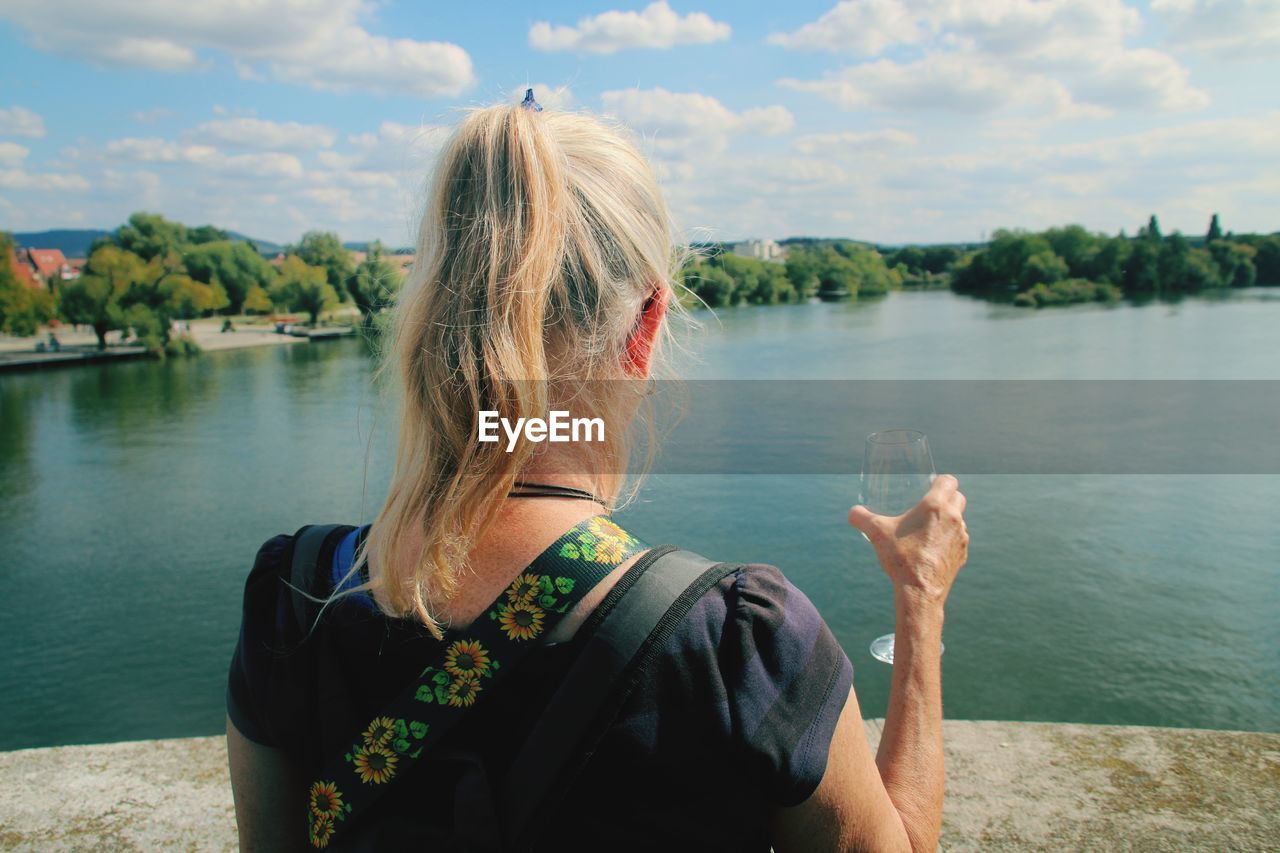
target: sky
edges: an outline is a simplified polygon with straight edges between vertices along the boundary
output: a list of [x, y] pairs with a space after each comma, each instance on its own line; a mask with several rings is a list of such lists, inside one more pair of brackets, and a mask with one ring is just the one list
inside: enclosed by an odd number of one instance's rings
[[426, 180], [450, 125], [469, 107], [519, 101], [528, 85], [547, 109], [584, 110], [622, 120], [653, 163], [681, 231], [690, 239], [719, 240], [807, 235], [908, 243], [976, 241], [1000, 227], [1042, 228], [1076, 222], [1096, 231], [1132, 233], [1155, 212], [1166, 232], [1202, 233], [1215, 211], [1228, 231], [1280, 230], [1280, 0], [858, 0], [774, 3], [710, 0], [513, 3], [373, 2], [367, 0], [0, 0], [0, 231], [115, 227], [139, 209], [195, 225], [207, 223], [283, 244], [312, 229], [335, 230], [345, 239], [413, 244]]

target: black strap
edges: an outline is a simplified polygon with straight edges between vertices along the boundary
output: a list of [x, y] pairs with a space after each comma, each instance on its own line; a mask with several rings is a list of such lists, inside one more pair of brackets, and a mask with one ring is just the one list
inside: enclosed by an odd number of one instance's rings
[[348, 525], [326, 524], [324, 525], [309, 525], [302, 528], [295, 535], [290, 580], [295, 592], [291, 597], [297, 623], [304, 635], [310, 630], [309, 606], [310, 598], [315, 596], [314, 590], [316, 565], [328, 537], [337, 530], [350, 527]]
[[660, 653], [664, 643], [699, 598], [740, 565], [714, 562], [697, 554], [667, 545], [648, 551], [623, 577], [600, 608], [611, 604], [516, 756], [502, 784], [499, 801], [506, 843], [515, 850], [533, 841], [529, 827], [534, 814], [563, 795], [591, 756], [640, 680], [646, 666]]

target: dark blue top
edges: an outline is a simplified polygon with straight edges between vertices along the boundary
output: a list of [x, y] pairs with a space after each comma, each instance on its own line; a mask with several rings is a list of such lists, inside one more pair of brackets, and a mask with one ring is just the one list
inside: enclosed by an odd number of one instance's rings
[[[767, 821], [777, 807], [796, 805], [811, 796], [824, 774], [829, 745], [852, 682], [852, 665], [808, 598], [771, 565], [752, 564], [728, 575], [695, 604], [665, 645], [566, 797], [573, 814], [557, 817], [545, 840], [549, 849], [566, 849], [579, 843], [618, 849], [768, 850]], [[241, 632], [230, 670], [227, 698], [228, 715], [243, 735], [259, 743], [284, 750], [307, 774], [314, 773], [420, 670], [422, 661], [439, 645], [419, 622], [385, 617], [367, 596], [355, 594], [330, 605], [313, 631], [304, 636], [295, 616], [287, 580], [294, 536], [280, 535], [262, 545], [246, 584]], [[539, 647], [441, 741], [441, 750], [458, 745], [482, 756], [489, 779], [500, 779], [586, 637]], [[388, 814], [412, 814], [424, 822], [449, 823], [456, 780], [434, 771], [406, 781], [377, 805]], [[341, 531], [320, 559], [331, 562], [334, 588], [349, 570], [359, 538], [368, 528]]]

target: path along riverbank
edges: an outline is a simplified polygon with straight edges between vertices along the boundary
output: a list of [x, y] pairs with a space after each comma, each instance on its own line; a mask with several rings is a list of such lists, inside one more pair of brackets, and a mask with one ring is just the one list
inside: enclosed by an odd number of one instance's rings
[[[113, 341], [120, 336], [114, 332], [108, 338], [110, 346], [104, 351], [98, 349], [96, 336], [86, 326], [77, 332], [73, 328], [65, 326], [56, 331], [61, 350], [36, 352], [36, 344], [48, 342], [47, 331], [36, 337], [24, 338], [0, 335], [0, 371], [33, 369], [112, 360], [145, 357], [143, 347], [122, 345]], [[320, 328], [307, 335], [280, 334], [273, 323], [236, 325], [234, 332], [221, 332], [222, 317], [190, 321], [190, 334], [204, 352], [252, 347], [304, 343], [313, 338], [319, 339], [350, 333], [347, 327]]]
[[[1280, 840], [1280, 734], [1062, 724], [946, 721], [948, 787], [941, 849], [951, 851], [1054, 850], [1276, 850]], [[0, 752], [0, 778], [6, 779], [0, 799], [0, 848], [8, 850], [168, 849], [235, 850], [236, 838], [223, 737], [206, 737]], [[867, 722], [867, 734], [874, 747], [879, 740], [881, 721]]]

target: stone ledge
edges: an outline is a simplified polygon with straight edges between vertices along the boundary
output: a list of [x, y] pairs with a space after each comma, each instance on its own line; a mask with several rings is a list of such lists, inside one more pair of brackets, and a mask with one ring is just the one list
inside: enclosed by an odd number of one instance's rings
[[[942, 849], [955, 851], [1096, 849], [1115, 850], [1275, 850], [1280, 834], [1280, 734], [1059, 724], [946, 721], [948, 787]], [[0, 848], [11, 850], [166, 849], [235, 850], [236, 838], [223, 737], [207, 737], [0, 752], [0, 775], [7, 781], [0, 802]], [[870, 720], [866, 731], [873, 745], [879, 740], [881, 722]]]

